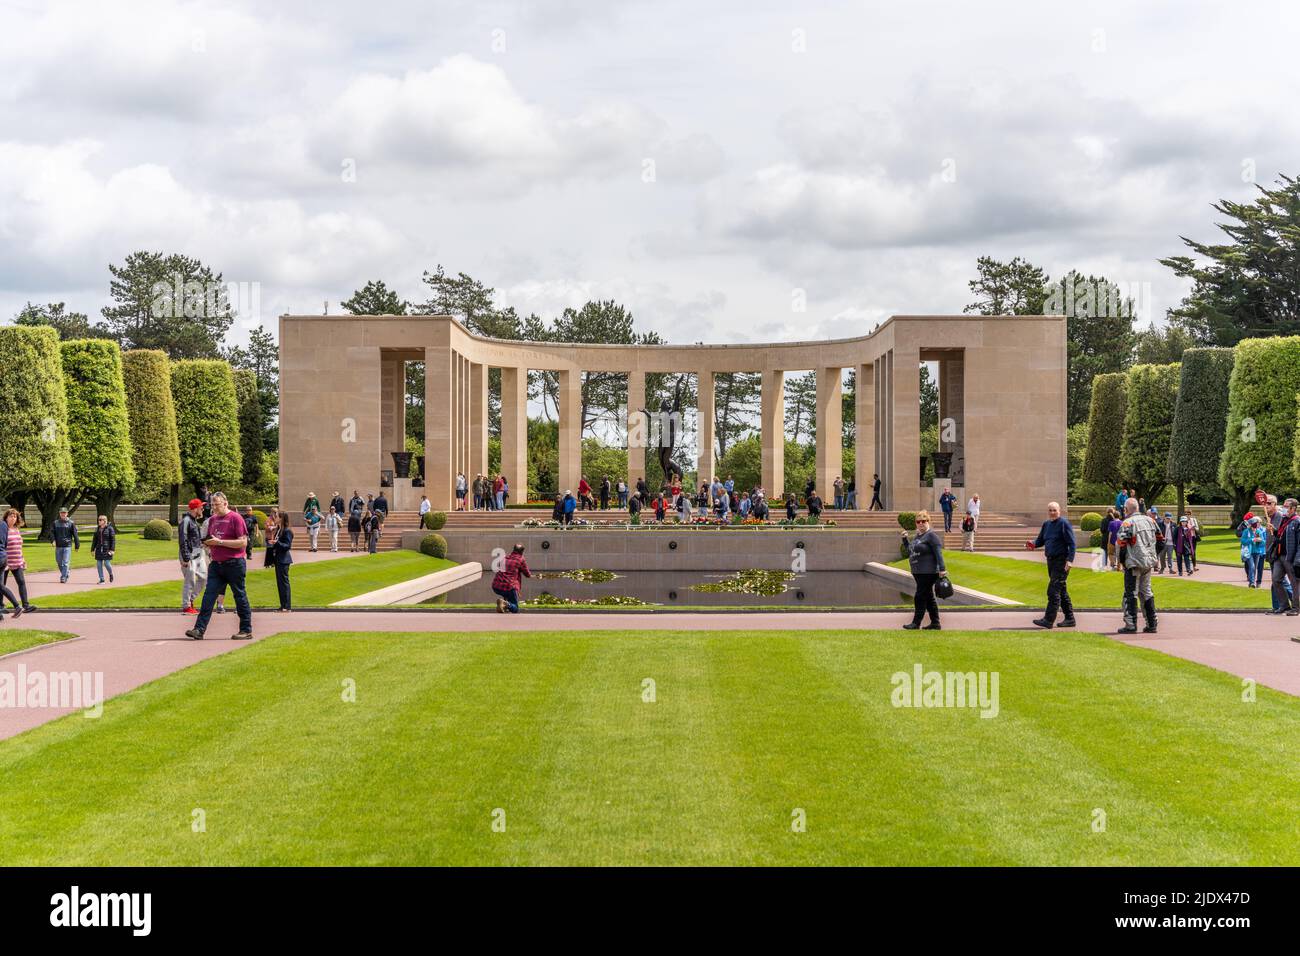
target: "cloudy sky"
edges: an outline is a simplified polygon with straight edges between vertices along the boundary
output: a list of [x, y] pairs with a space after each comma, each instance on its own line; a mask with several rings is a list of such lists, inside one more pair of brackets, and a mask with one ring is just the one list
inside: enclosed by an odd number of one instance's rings
[[1212, 201], [1245, 198], [1280, 172], [1300, 173], [1295, 47], [1300, 8], [1287, 2], [874, 3], [521, 0], [517, 2], [51, 2], [0, 0], [0, 316], [7, 320], [27, 301], [63, 300], [95, 317], [106, 300], [109, 264], [140, 248], [187, 252], [258, 292], [260, 315], [247, 308], [235, 337], [281, 313], [330, 310], [368, 279], [381, 278], [409, 298], [422, 299], [421, 271], [440, 263], [496, 286], [503, 302], [547, 316], [592, 298], [616, 298], [670, 341], [754, 341], [860, 334], [889, 314], [961, 311], [977, 255], [1024, 256], [1056, 273], [1075, 266], [1145, 290], [1141, 306], [1158, 317], [1183, 291], [1155, 258], [1181, 251], [1178, 235], [1214, 238]]

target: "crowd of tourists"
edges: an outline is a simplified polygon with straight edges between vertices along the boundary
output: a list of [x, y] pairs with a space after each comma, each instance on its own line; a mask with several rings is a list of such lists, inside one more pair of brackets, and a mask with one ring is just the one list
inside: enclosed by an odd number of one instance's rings
[[485, 511], [504, 510], [509, 502], [510, 492], [508, 481], [504, 475], [499, 473], [494, 477], [482, 474], [476, 475], [471, 483], [463, 473], [458, 472], [455, 482], [456, 511]]
[[[680, 474], [674, 474], [653, 492], [643, 477], [631, 489], [622, 479], [615, 483], [608, 476], [603, 479], [597, 497], [587, 476], [582, 475], [577, 490], [568, 489], [554, 497], [552, 519], [563, 525], [572, 525], [578, 512], [609, 510], [612, 502], [628, 510], [630, 516], [638, 521], [647, 520], [688, 522], [701, 517], [763, 521], [771, 520], [773, 504], [762, 487], [739, 488], [732, 476], [701, 483], [698, 490], [685, 488]], [[819, 517], [827, 508], [811, 479], [805, 486], [802, 506], [797, 495], [792, 491], [776, 501], [788, 521], [797, 517], [801, 509], [810, 517]]]
[[1155, 573], [1162, 574], [1192, 575], [1197, 569], [1197, 546], [1202, 538], [1202, 526], [1189, 505], [1177, 519], [1171, 511], [1162, 512], [1155, 506], [1148, 507], [1144, 499], [1131, 489], [1122, 489], [1117, 493], [1114, 505], [1106, 510], [1100, 526], [1105, 554], [1105, 565], [1112, 570], [1119, 571], [1124, 569], [1120, 554], [1119, 538], [1129, 502], [1134, 502], [1135, 511], [1150, 518], [1157, 530]]
[[346, 528], [350, 552], [366, 551], [376, 553], [383, 526], [389, 515], [390, 506], [382, 488], [378, 495], [368, 494], [363, 498], [355, 488], [346, 504], [338, 491], [333, 492], [327, 511], [323, 513], [321, 503], [313, 491], [309, 493], [302, 508], [304, 527], [309, 537], [309, 552], [316, 552], [319, 548], [320, 532], [325, 531], [331, 553], [339, 551], [340, 534]]

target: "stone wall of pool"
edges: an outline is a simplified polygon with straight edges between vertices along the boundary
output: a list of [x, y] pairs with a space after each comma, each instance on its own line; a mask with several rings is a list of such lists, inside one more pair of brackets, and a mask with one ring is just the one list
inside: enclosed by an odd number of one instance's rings
[[[790, 570], [796, 549], [802, 548], [807, 571], [861, 571], [868, 562], [891, 562], [899, 557], [898, 534], [852, 530], [813, 529], [769, 530], [661, 529], [631, 530], [498, 529], [445, 529], [441, 532], [448, 542], [448, 558], [458, 562], [479, 562], [491, 568], [494, 549], [508, 550], [516, 543], [524, 543], [529, 567], [536, 571], [598, 568], [613, 571], [733, 571], [743, 568]], [[416, 550], [425, 532], [404, 531], [402, 547]]]

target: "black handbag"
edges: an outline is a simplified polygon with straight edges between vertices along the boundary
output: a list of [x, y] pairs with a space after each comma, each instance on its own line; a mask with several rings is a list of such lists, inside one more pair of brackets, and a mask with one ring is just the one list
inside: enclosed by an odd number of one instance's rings
[[934, 592], [937, 598], [946, 599], [953, 597], [954, 592], [954, 587], [949, 577], [945, 575], [939, 577], [934, 586]]

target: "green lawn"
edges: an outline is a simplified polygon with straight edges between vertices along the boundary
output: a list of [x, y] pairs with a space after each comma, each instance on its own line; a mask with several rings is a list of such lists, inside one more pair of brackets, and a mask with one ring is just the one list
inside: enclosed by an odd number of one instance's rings
[[[415, 551], [398, 550], [379, 554], [333, 559], [295, 565], [290, 572], [294, 608], [323, 607], [338, 601], [436, 571], [455, 566], [456, 562], [431, 557]], [[42, 598], [38, 603], [41, 608], [179, 608], [181, 579], [178, 565], [176, 580], [151, 584], [121, 587], [105, 586]], [[254, 607], [278, 607], [279, 603], [273, 570], [264, 568], [249, 571], [247, 578], [249, 598]]]
[[[201, 663], [108, 702], [102, 719], [63, 718], [0, 744], [0, 865], [833, 864], [999, 864], [1296, 865], [1300, 859], [1300, 699], [1260, 688], [1256, 703], [1244, 703], [1237, 677], [1086, 633], [876, 632], [552, 632], [518, 634], [286, 634]], [[891, 706], [891, 674], [924, 669], [999, 673], [999, 712], [990, 720], [971, 709], [904, 709]], [[643, 701], [645, 678], [655, 680], [655, 702]], [[798, 809], [806, 815], [806, 832], [791, 830]], [[342, 699], [351, 680], [356, 701]]]
[[[1044, 604], [1047, 578], [1045, 565], [1015, 558], [948, 551], [943, 556], [953, 583], [1034, 606]], [[1251, 590], [1234, 585], [1155, 575], [1152, 581], [1157, 607], [1165, 609], [1268, 608], [1268, 592]], [[1123, 574], [1115, 571], [1094, 571], [1091, 566], [1092, 555], [1081, 551], [1068, 579], [1069, 593], [1076, 608], [1102, 608], [1116, 610], [1120, 607], [1123, 589]], [[894, 567], [907, 568], [907, 561], [893, 562]]]
[[[70, 638], [76, 635], [64, 632], [10, 628], [5, 625], [0, 625], [0, 655], [9, 654], [36, 646]], [[7, 617], [6, 621], [12, 621], [12, 617]]]
[[[178, 560], [178, 546], [176, 541], [162, 541], [146, 540], [139, 537], [138, 531], [118, 533], [114, 566], [150, 561], [170, 559]], [[49, 542], [39, 542], [32, 538], [24, 538], [24, 554], [29, 572], [57, 570], [53, 545]], [[81, 548], [73, 550], [71, 564], [73, 568], [93, 567], [95, 562], [91, 548], [93, 528], [89, 530], [81, 529]]]

